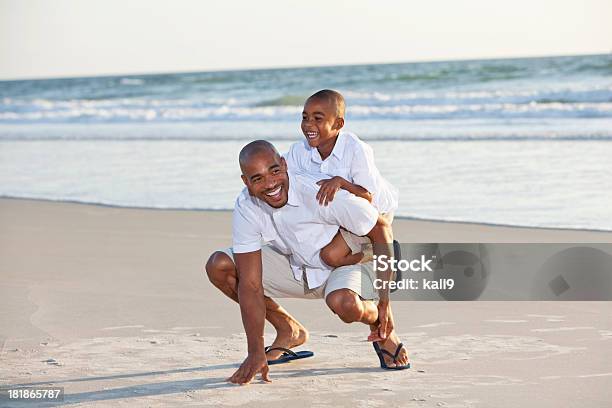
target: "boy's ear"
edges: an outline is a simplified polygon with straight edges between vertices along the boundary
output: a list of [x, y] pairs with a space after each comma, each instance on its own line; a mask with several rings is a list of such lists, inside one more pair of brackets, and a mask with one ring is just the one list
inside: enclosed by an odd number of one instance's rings
[[337, 118], [336, 119], [334, 125], [334, 129], [339, 130], [343, 128], [344, 124], [344, 118], [339, 117]]

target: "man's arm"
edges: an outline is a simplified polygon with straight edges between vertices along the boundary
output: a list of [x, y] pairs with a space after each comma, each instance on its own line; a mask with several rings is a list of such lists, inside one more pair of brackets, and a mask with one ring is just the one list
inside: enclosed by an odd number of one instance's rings
[[242, 319], [247, 338], [248, 348], [248, 356], [237, 371], [229, 378], [229, 382], [240, 384], [249, 383], [259, 371], [265, 381], [271, 381], [268, 377], [268, 367], [264, 349], [264, 329], [266, 312], [262, 281], [262, 267], [261, 250], [251, 252], [234, 254], [238, 278], [238, 295]]
[[[393, 278], [393, 274], [390, 263], [384, 271], [375, 271], [378, 279], [381, 279], [383, 283], [382, 287], [379, 291], [378, 312], [378, 320], [379, 322], [378, 331], [370, 334], [369, 340], [374, 341], [378, 341], [387, 338], [389, 334], [393, 331], [394, 325], [390, 304], [388, 282]], [[393, 236], [391, 226], [385, 218], [379, 215], [376, 223], [367, 235], [372, 242], [374, 254], [380, 259], [380, 255], [385, 255], [388, 260], [393, 254]]]
[[236, 253], [235, 257], [238, 279], [238, 295], [243, 324], [247, 335], [248, 349], [249, 354], [264, 350], [264, 330], [266, 310], [263, 292], [262, 277], [262, 267], [261, 250], [245, 253]]
[[[379, 214], [375, 208], [364, 200], [346, 192], [342, 192], [329, 206], [319, 207], [322, 217], [329, 222], [337, 225], [359, 236], [367, 235], [372, 242], [375, 256], [385, 255], [389, 258], [392, 254], [393, 238], [391, 226], [389, 222]], [[388, 285], [383, 285], [383, 289], [379, 293], [380, 300], [378, 304], [379, 318], [378, 330], [371, 333], [369, 339], [377, 341], [384, 339], [393, 331], [393, 321], [389, 301]], [[386, 283], [393, 277], [389, 266], [386, 271], [377, 271], [377, 277]]]

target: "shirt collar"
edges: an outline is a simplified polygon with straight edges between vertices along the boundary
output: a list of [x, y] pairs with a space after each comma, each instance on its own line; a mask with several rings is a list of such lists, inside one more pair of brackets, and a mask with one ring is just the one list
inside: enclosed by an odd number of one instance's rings
[[[335, 144], [330, 156], [335, 156], [340, 160], [342, 159], [345, 148], [346, 142], [346, 138], [341, 130], [338, 136]], [[322, 163], [322, 159], [317, 149], [313, 147], [307, 145], [311, 151], [311, 160], [317, 163]]]
[[331, 154], [336, 156], [338, 159], [342, 159], [344, 152], [347, 138], [344, 135], [342, 131], [340, 131], [338, 136], [334, 147]]

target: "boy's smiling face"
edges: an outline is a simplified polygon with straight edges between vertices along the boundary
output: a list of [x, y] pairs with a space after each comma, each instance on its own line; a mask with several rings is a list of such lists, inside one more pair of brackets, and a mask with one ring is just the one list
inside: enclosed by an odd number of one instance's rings
[[327, 147], [330, 143], [332, 147], [340, 130], [344, 124], [344, 119], [337, 114], [337, 108], [332, 101], [321, 98], [309, 98], [304, 105], [302, 116], [301, 128], [310, 146], [321, 149]]

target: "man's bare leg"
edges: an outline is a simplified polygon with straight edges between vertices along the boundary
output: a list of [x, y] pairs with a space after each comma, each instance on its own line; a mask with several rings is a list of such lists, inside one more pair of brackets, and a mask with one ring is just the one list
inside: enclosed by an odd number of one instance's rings
[[[371, 331], [376, 330], [378, 325], [378, 309], [376, 305], [373, 301], [361, 299], [357, 294], [349, 289], [340, 289], [332, 292], [326, 297], [326, 302], [329, 308], [336, 314], [346, 323], [359, 322], [369, 325]], [[393, 355], [401, 342], [394, 329], [389, 336], [383, 341], [379, 341], [381, 348], [388, 351]], [[408, 354], [406, 348], [402, 347], [397, 359], [397, 364], [404, 367], [409, 361]], [[384, 356], [387, 366], [392, 367], [396, 365], [389, 356]]]
[[[277, 332], [277, 336], [271, 346], [276, 347], [292, 348], [300, 345], [304, 343], [308, 340], [308, 332], [302, 325], [283, 308], [272, 299], [265, 296], [266, 314], [266, 319], [270, 322]], [[206, 264], [205, 269], [211, 283], [232, 300], [239, 304], [238, 295], [238, 283], [237, 272], [233, 260], [225, 253], [218, 251], [213, 253]], [[268, 360], [273, 360], [279, 357], [284, 352], [276, 350], [267, 353]]]

